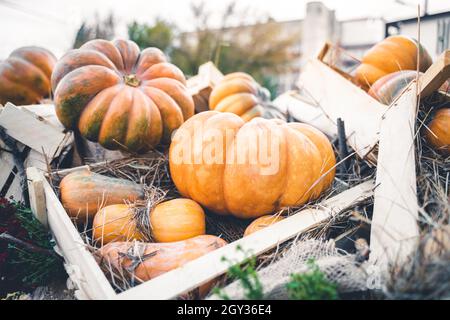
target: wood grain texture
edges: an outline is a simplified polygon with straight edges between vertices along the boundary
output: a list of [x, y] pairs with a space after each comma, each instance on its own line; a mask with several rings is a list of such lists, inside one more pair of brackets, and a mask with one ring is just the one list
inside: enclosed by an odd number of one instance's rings
[[388, 108], [371, 97], [364, 91], [346, 79], [340, 74], [317, 59], [312, 59], [305, 67], [299, 79], [298, 84], [301, 89], [319, 105], [325, 115], [334, 123], [336, 123], [336, 118], [340, 118], [345, 122], [347, 138], [348, 143], [362, 159], [370, 154], [378, 142], [381, 119]]
[[5, 129], [7, 134], [16, 140], [33, 149], [41, 153], [45, 153], [50, 160], [58, 156], [62, 150], [64, 146], [71, 142], [72, 133], [64, 133], [61, 129], [56, 127], [44, 118], [24, 108], [19, 108], [8, 102], [0, 115], [0, 125]]

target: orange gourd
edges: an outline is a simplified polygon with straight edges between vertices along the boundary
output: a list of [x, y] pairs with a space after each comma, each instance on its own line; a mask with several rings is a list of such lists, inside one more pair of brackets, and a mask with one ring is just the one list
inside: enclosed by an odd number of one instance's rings
[[[130, 273], [130, 267], [135, 263], [135, 268], [131, 271], [138, 280], [147, 281], [174, 269], [178, 268], [195, 259], [226, 245], [226, 241], [218, 237], [210, 235], [203, 235], [177, 242], [163, 243], [123, 242], [112, 242], [102, 247], [99, 251], [101, 258], [115, 268], [120, 270], [124, 269]], [[215, 282], [213, 281], [203, 285], [200, 289], [200, 296], [205, 295]]]
[[153, 238], [158, 242], [171, 242], [184, 240], [205, 234], [206, 229], [205, 214], [201, 206], [194, 201], [189, 199], [175, 199], [158, 204], [152, 211], [150, 215], [150, 221]]
[[100, 245], [106, 244], [110, 242], [128, 241], [135, 240], [144, 240], [145, 236], [138, 230], [135, 218], [135, 212], [133, 206], [125, 204], [116, 204], [114, 205], [110, 205], [103, 208], [94, 216], [93, 225], [92, 229], [94, 242]]
[[60, 184], [60, 193], [61, 201], [69, 216], [75, 218], [80, 222], [86, 222], [94, 216], [102, 207], [114, 204], [122, 204], [126, 201], [133, 202], [144, 197], [144, 192], [142, 186], [128, 180], [109, 177], [91, 172], [88, 170], [80, 170], [69, 174], [63, 178]]
[[52, 71], [56, 62], [55, 56], [49, 51], [43, 48], [30, 46], [17, 49], [12, 52], [9, 57], [0, 63], [0, 104], [5, 104], [8, 102], [18, 105], [24, 105], [38, 103], [43, 99], [51, 95], [51, 86], [50, 79]]
[[370, 88], [377, 80], [386, 75], [395, 72], [405, 70], [417, 70], [417, 55], [419, 50], [419, 71], [424, 72], [431, 66], [432, 60], [426, 49], [415, 40], [407, 36], [391, 36], [378, 43], [364, 54], [361, 65], [356, 69], [355, 78], [360, 85], [365, 88]]
[[450, 155], [450, 108], [442, 108], [437, 111], [428, 125], [428, 129], [425, 128], [426, 131], [425, 136], [429, 144], [438, 151], [446, 155]]
[[244, 237], [249, 235], [255, 232], [265, 228], [284, 219], [284, 217], [279, 215], [266, 215], [256, 219], [249, 225], [247, 227], [244, 233]]
[[135, 42], [124, 40], [118, 40], [111, 42], [104, 40], [91, 40], [79, 48], [70, 51], [59, 60], [52, 74], [52, 84], [57, 115], [62, 124], [69, 129], [78, 129], [81, 134], [90, 141], [99, 142], [103, 147], [113, 150], [119, 149], [135, 153], [144, 153], [159, 144], [169, 142], [172, 132], [194, 114], [194, 103], [185, 85], [185, 77], [181, 70], [168, 62], [163, 52], [156, 48], [147, 48], [141, 52]]
[[221, 112], [230, 112], [239, 116], [245, 121], [249, 121], [255, 117], [276, 118], [285, 118], [278, 109], [269, 104], [270, 94], [267, 89], [263, 88], [248, 74], [241, 72], [235, 72], [224, 76], [219, 83], [215, 86], [210, 95], [209, 100], [209, 109]]
[[281, 120], [256, 118], [246, 123], [237, 115], [230, 113], [222, 113], [214, 111], [207, 111], [196, 115], [183, 124], [175, 134], [169, 152], [170, 174], [177, 188], [182, 195], [192, 199], [208, 209], [220, 214], [231, 214], [241, 218], [255, 218], [278, 210], [283, 207], [298, 206], [318, 197], [322, 192], [330, 186], [334, 178], [335, 158], [331, 144], [321, 132], [309, 126], [296, 123], [287, 123]]

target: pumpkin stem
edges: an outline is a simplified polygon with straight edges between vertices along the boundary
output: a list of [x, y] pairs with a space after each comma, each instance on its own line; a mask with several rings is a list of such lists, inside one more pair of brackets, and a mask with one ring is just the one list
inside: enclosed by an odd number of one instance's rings
[[124, 78], [125, 84], [129, 85], [130, 86], [135, 87], [139, 86], [140, 82], [140, 80], [133, 74], [129, 74], [131, 75], [125, 75]]

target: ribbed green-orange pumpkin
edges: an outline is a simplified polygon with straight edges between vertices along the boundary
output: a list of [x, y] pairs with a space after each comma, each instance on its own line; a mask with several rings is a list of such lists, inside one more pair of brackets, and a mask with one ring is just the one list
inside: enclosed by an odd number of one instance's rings
[[106, 148], [113, 150], [119, 149], [135, 153], [143, 153], [161, 143], [169, 143], [172, 132], [194, 114], [194, 103], [187, 91], [185, 77], [181, 70], [168, 62], [163, 52], [156, 48], [147, 48], [141, 52], [135, 42], [124, 40], [109, 41], [103, 40], [93, 40], [74, 50], [70, 51], [58, 61], [52, 75], [52, 86], [54, 91], [57, 116], [66, 128], [79, 130], [81, 134], [89, 140], [99, 143]]

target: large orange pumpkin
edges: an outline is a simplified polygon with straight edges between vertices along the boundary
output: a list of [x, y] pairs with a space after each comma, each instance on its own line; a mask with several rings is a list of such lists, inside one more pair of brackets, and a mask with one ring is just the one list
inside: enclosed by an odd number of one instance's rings
[[436, 150], [445, 154], [450, 154], [450, 108], [442, 108], [437, 111], [428, 125], [428, 129], [426, 129], [426, 138], [430, 145], [436, 149]]
[[360, 85], [366, 88], [370, 88], [377, 80], [386, 75], [395, 72], [405, 70], [417, 70], [417, 55], [419, 50], [420, 61], [419, 59], [419, 71], [424, 72], [431, 66], [432, 60], [426, 49], [415, 40], [405, 36], [392, 36], [385, 39], [374, 46], [363, 56], [361, 65], [356, 70], [355, 78]]
[[144, 240], [145, 236], [139, 231], [135, 218], [135, 212], [132, 205], [122, 204], [116, 204], [104, 207], [100, 211], [96, 213], [94, 217], [92, 230], [93, 234], [93, 238], [96, 243], [103, 245], [111, 242], [115, 242], [137, 240]]
[[78, 49], [70, 51], [58, 61], [52, 75], [52, 86], [54, 91], [57, 116], [65, 127], [72, 129], [78, 128], [81, 134], [89, 140], [99, 143], [106, 148], [111, 150], [120, 149], [135, 153], [144, 153], [161, 142], [169, 143], [172, 131], [194, 114], [194, 103], [185, 86], [185, 78], [181, 70], [167, 62], [164, 53], [156, 48], [147, 48], [141, 52], [133, 41], [119, 40], [112, 42], [104, 40], [93, 40], [85, 44]]
[[[99, 252], [101, 257], [117, 269], [124, 269], [128, 271], [132, 271], [135, 277], [142, 281], [147, 281], [167, 272], [182, 266], [189, 262], [217, 249], [226, 245], [226, 241], [218, 237], [210, 235], [202, 235], [193, 238], [181, 241], [166, 243], [121, 242], [112, 242], [102, 247]], [[207, 283], [200, 288], [200, 295], [204, 296], [214, 283], [213, 281]], [[130, 270], [131, 265], [136, 265], [135, 270]]]
[[88, 219], [92, 219], [99, 210], [102, 207], [114, 204], [122, 204], [126, 201], [133, 202], [144, 197], [144, 192], [142, 186], [128, 180], [109, 177], [91, 172], [87, 170], [80, 170], [69, 174], [63, 178], [60, 184], [60, 191], [61, 201], [69, 216], [76, 218], [80, 222], [87, 222]]
[[163, 202], [157, 205], [152, 211], [150, 215], [151, 232], [154, 239], [158, 242], [171, 242], [185, 240], [197, 236], [205, 234], [206, 229], [205, 214], [201, 206], [194, 201], [189, 199], [175, 199], [169, 201]]
[[277, 118], [285, 118], [279, 111], [269, 103], [270, 99], [270, 94], [267, 89], [261, 87], [251, 76], [246, 73], [240, 72], [235, 72], [224, 76], [220, 82], [215, 86], [210, 95], [209, 100], [209, 109], [221, 112], [230, 112], [236, 114], [241, 117], [244, 121], [248, 121], [256, 117]]
[[50, 96], [51, 92], [51, 84], [50, 79], [52, 71], [56, 62], [55, 56], [49, 51], [43, 48], [30, 46], [17, 49], [11, 53], [9, 57], [0, 63], [0, 104], [4, 104], [8, 102], [18, 105], [24, 105], [38, 103], [44, 98]]
[[255, 218], [275, 211], [281, 208], [303, 204], [311, 199], [315, 199], [333, 182], [335, 159], [330, 142], [321, 132], [307, 125], [295, 123], [287, 123], [281, 120], [256, 118], [246, 123], [235, 114], [207, 111], [196, 115], [183, 124], [176, 133], [170, 148], [169, 156], [171, 176], [181, 195], [192, 199], [213, 211], [222, 214], [231, 214], [243, 218]]

